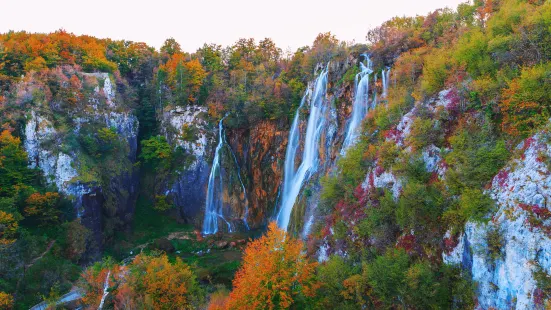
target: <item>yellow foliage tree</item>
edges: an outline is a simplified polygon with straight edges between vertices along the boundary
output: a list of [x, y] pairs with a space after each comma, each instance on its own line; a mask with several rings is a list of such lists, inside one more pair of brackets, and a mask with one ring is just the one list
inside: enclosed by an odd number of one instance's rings
[[0, 292], [0, 308], [3, 309], [12, 309], [13, 305], [13, 298], [11, 295], [4, 292]]
[[18, 229], [18, 225], [17, 221], [12, 214], [4, 212], [5, 211], [0, 211], [0, 245], [7, 245], [11, 244], [15, 241], [14, 237]]

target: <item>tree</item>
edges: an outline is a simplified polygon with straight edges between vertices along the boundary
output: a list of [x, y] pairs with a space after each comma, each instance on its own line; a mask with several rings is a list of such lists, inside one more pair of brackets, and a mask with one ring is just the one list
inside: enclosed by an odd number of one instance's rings
[[92, 236], [91, 231], [84, 226], [77, 220], [64, 224], [67, 232], [67, 245], [66, 254], [68, 258], [77, 263], [85, 252]]
[[159, 67], [159, 73], [167, 72], [167, 81], [174, 93], [177, 103], [184, 105], [190, 103], [194, 103], [196, 100], [200, 89], [207, 75], [205, 70], [197, 58], [186, 62], [183, 54], [173, 54], [167, 62]]
[[354, 270], [341, 256], [334, 255], [326, 262], [318, 267], [317, 277], [321, 285], [317, 303], [321, 307], [325, 307], [329, 308], [335, 305], [340, 305], [341, 309], [356, 309], [357, 305], [351, 299], [346, 297], [347, 288], [345, 283], [353, 274]]
[[503, 119], [502, 127], [505, 132], [517, 136], [526, 137], [534, 130], [546, 123], [551, 115], [551, 62], [546, 64], [528, 68], [524, 68], [521, 73], [520, 77], [510, 82], [508, 88], [504, 89], [502, 94], [503, 98], [499, 104]]
[[267, 234], [249, 243], [244, 253], [242, 266], [237, 272], [233, 284], [234, 289], [230, 294], [226, 305], [226, 309], [284, 309], [292, 307], [302, 308], [307, 305], [307, 299], [314, 296], [319, 286], [314, 277], [314, 273], [317, 263], [309, 262], [303, 251], [303, 244], [301, 240], [294, 238], [279, 228], [273, 221], [269, 226]]
[[160, 211], [165, 211], [173, 208], [174, 206], [168, 199], [168, 197], [164, 195], [157, 195], [155, 196], [154, 209]]
[[27, 155], [21, 146], [21, 140], [18, 138], [13, 136], [9, 130], [4, 130], [0, 135], [0, 197], [10, 197], [17, 192], [17, 186], [30, 183], [32, 176], [32, 171], [27, 168]]
[[201, 64], [197, 59], [194, 59], [185, 63], [184, 64], [184, 79], [182, 80], [182, 84], [189, 89], [189, 94], [187, 98], [188, 102], [192, 103], [196, 101], [197, 96], [207, 74]]
[[25, 70], [28, 71], [39, 71], [45, 68], [46, 68], [47, 64], [45, 59], [44, 58], [39, 56], [25, 64]]
[[3, 309], [11, 309], [13, 306], [13, 301], [14, 303], [13, 297], [9, 294], [0, 291], [0, 308]]
[[18, 223], [13, 215], [0, 210], [0, 245], [7, 245], [11, 244], [16, 240], [14, 238], [18, 228]]
[[127, 282], [123, 284], [123, 288], [117, 295], [117, 299], [125, 299], [120, 296], [126, 289], [125, 286], [136, 296], [135, 302], [139, 304], [143, 304], [145, 308], [158, 309], [196, 309], [202, 300], [202, 292], [190, 267], [179, 258], [174, 261], [174, 263], [170, 263], [167, 255], [150, 256], [143, 254], [139, 254], [134, 260], [129, 268], [129, 272]]
[[82, 274], [78, 285], [84, 290], [83, 303], [91, 308], [97, 308], [101, 302], [106, 286], [110, 297], [104, 299], [104, 308], [114, 307], [116, 309], [132, 309], [140, 304], [140, 308], [151, 309], [197, 309], [203, 300], [203, 294], [190, 267], [178, 257], [172, 264], [165, 254], [152, 253], [152, 255], [138, 254], [129, 266], [118, 266], [110, 258], [95, 264], [87, 269]]
[[388, 307], [395, 305], [405, 306], [405, 301], [404, 299], [407, 285], [405, 279], [405, 274], [407, 271], [409, 264], [409, 258], [403, 249], [389, 249], [384, 256], [377, 257], [372, 263], [368, 265], [366, 272], [369, 285], [373, 288], [373, 291], [380, 300]]
[[169, 162], [172, 157], [172, 147], [169, 145], [164, 136], [156, 136], [146, 140], [141, 141], [142, 151], [140, 156], [144, 161], [145, 163], [150, 164], [154, 166], [158, 165], [162, 161]]
[[115, 264], [109, 258], [101, 262], [98, 262], [85, 270], [81, 275], [79, 282], [79, 287], [81, 287], [84, 293], [82, 297], [82, 302], [90, 308], [98, 308], [101, 302], [104, 292], [105, 287], [114, 287], [118, 280], [117, 275], [121, 270], [121, 267]]
[[179, 54], [183, 52], [180, 45], [173, 37], [166, 39], [162, 46], [160, 50], [163, 53], [165, 53], [171, 56], [175, 54]]
[[26, 206], [24, 211], [27, 216], [33, 216], [39, 219], [43, 224], [54, 223], [58, 221], [60, 213], [59, 209], [57, 207], [60, 197], [59, 193], [52, 192], [48, 192], [44, 194], [34, 193], [27, 198], [26, 202]]

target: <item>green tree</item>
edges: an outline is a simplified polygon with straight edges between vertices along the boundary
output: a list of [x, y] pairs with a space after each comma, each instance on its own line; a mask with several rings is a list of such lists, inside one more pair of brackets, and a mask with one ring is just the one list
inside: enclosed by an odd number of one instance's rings
[[149, 139], [143, 140], [141, 142], [142, 151], [141, 152], [140, 157], [145, 163], [153, 166], [154, 167], [161, 164], [167, 166], [165, 165], [169, 165], [172, 158], [173, 153], [172, 148], [168, 143], [164, 136], [156, 136]]
[[367, 277], [367, 281], [372, 288], [374, 293], [381, 302], [387, 307], [398, 306], [406, 308], [406, 298], [407, 290], [406, 273], [409, 267], [410, 259], [403, 249], [389, 249], [384, 255], [378, 257], [372, 262], [368, 264], [365, 274]]

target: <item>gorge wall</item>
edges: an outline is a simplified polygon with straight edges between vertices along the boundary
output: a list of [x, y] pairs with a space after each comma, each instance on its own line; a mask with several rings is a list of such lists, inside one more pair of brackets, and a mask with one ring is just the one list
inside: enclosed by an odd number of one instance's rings
[[[128, 226], [132, 221], [138, 188], [138, 171], [133, 165], [137, 160], [137, 151], [138, 121], [134, 114], [130, 104], [124, 101], [124, 94], [120, 94], [116, 82], [123, 83], [107, 73], [82, 73], [71, 67], [62, 67], [52, 76], [46, 78], [30, 75], [17, 85], [17, 100], [20, 105], [28, 108], [25, 112], [26, 122], [24, 126], [25, 140], [24, 145], [28, 155], [30, 167], [42, 169], [47, 182], [58, 188], [74, 205], [74, 216], [80, 219], [81, 223], [92, 231], [93, 239], [88, 244], [90, 253], [99, 253], [105, 241], [111, 237], [114, 231]], [[69, 84], [75, 100], [71, 102], [61, 102], [51, 97], [50, 89], [46, 86], [45, 79], [60, 84]], [[104, 149], [104, 153], [100, 155], [100, 149]]]

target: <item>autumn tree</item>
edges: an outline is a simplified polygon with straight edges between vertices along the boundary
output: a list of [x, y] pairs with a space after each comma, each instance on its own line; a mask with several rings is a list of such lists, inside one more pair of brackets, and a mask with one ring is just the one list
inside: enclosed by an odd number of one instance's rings
[[187, 61], [185, 59], [185, 55], [181, 54], [173, 54], [166, 63], [160, 66], [158, 76], [162, 76], [164, 73], [167, 76], [166, 81], [173, 91], [176, 99], [176, 103], [184, 105], [190, 103], [194, 103], [196, 100], [200, 89], [207, 75], [205, 70], [197, 58]]
[[139, 254], [134, 260], [129, 268], [129, 273], [123, 287], [123, 290], [117, 295], [120, 300], [125, 299], [120, 294], [126, 290], [124, 286], [128, 286], [128, 290], [132, 292], [135, 297], [136, 302], [143, 305], [147, 308], [156, 309], [196, 309], [202, 300], [202, 293], [198, 286], [196, 278], [191, 269], [187, 264], [183, 263], [181, 259], [177, 258], [173, 263], [169, 262], [167, 255], [151, 255]]
[[21, 145], [21, 140], [18, 138], [13, 136], [9, 130], [4, 130], [0, 135], [0, 197], [5, 196], [12, 196], [18, 191], [17, 186], [23, 184], [29, 184], [32, 178], [32, 172], [27, 167], [27, 155]]
[[57, 222], [59, 218], [60, 212], [57, 206], [60, 199], [60, 194], [53, 192], [48, 192], [44, 194], [34, 193], [27, 198], [26, 202], [26, 206], [24, 211], [27, 216], [32, 216], [38, 218], [40, 222], [44, 224]]
[[86, 269], [81, 275], [79, 282], [79, 287], [83, 290], [82, 302], [90, 309], [95, 308], [97, 309], [101, 302], [104, 292], [105, 286], [110, 287], [114, 287], [118, 280], [118, 276], [122, 268], [109, 259], [105, 260], [97, 263]]
[[3, 309], [12, 309], [13, 305], [13, 297], [9, 294], [0, 291], [0, 308]]
[[101, 301], [104, 294], [104, 290], [107, 286], [109, 294], [104, 300], [106, 308], [111, 307], [118, 309], [134, 309], [138, 304], [141, 309], [197, 309], [203, 301], [203, 294], [190, 267], [178, 258], [171, 263], [165, 254], [152, 253], [152, 255], [140, 254], [127, 266], [119, 266], [109, 259], [92, 266], [82, 273], [79, 283], [84, 292], [83, 303], [90, 308], [97, 308]]
[[166, 39], [162, 46], [160, 50], [163, 53], [165, 53], [171, 56], [175, 54], [179, 54], [183, 52], [180, 45], [173, 37]]
[[525, 137], [535, 129], [545, 124], [551, 115], [551, 73], [550, 75], [551, 64], [546, 64], [523, 69], [519, 78], [515, 79], [509, 83], [509, 87], [503, 90], [502, 95], [502, 99], [499, 105], [500, 109], [503, 114], [503, 121], [502, 126], [504, 131], [512, 135]]
[[15, 240], [15, 235], [17, 231], [18, 227], [18, 223], [13, 214], [8, 213], [0, 210], [0, 245], [7, 245], [12, 244]]
[[286, 309], [292, 307], [300, 307], [307, 304], [307, 300], [315, 295], [319, 285], [315, 280], [314, 274], [317, 263], [309, 262], [303, 250], [303, 244], [301, 240], [293, 238], [284, 231], [278, 228], [276, 224], [272, 222], [269, 226], [267, 234], [256, 240], [249, 243], [244, 253], [242, 266], [237, 272], [233, 284], [234, 289], [230, 294], [226, 305], [226, 309]]

